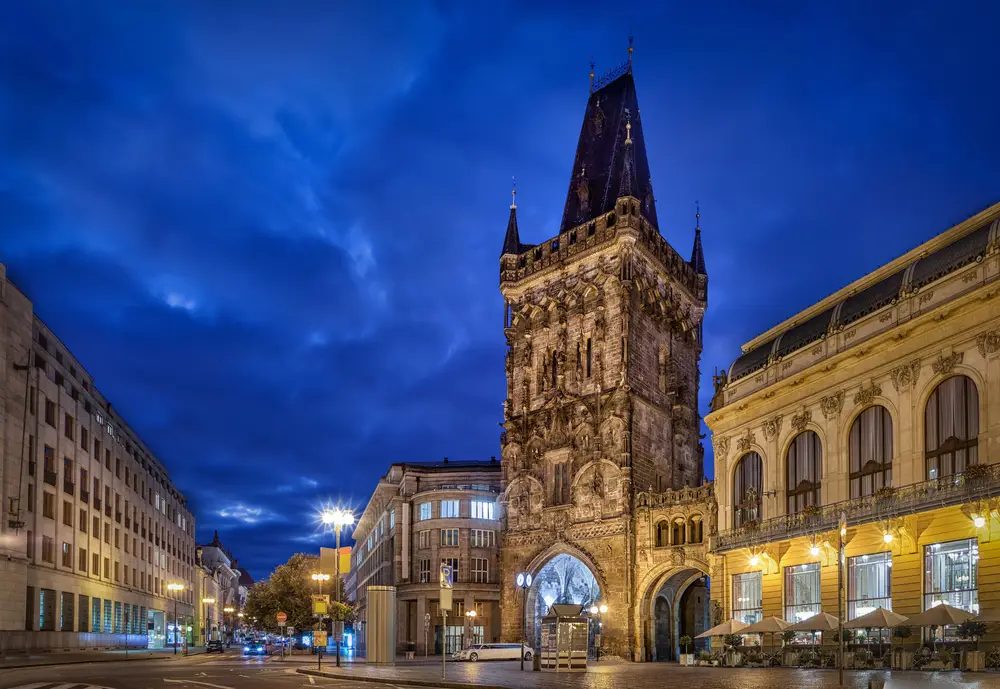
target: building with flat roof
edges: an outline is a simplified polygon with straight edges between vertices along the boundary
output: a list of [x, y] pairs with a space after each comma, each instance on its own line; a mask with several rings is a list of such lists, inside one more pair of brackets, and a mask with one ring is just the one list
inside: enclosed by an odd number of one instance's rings
[[[498, 498], [501, 484], [501, 464], [495, 458], [485, 461], [406, 462], [393, 464], [378, 484], [355, 528], [351, 573], [346, 579], [348, 600], [357, 603], [360, 617], [355, 627], [360, 654], [365, 650], [366, 590], [369, 585], [391, 585], [397, 588], [397, 648], [422, 653], [451, 653], [471, 644], [498, 641], [500, 633], [499, 601], [500, 597]], [[454, 573], [453, 609], [443, 621], [439, 603], [439, 565], [450, 564]], [[475, 611], [474, 618], [465, 613]]]
[[0, 494], [6, 518], [0, 523], [0, 650], [34, 650], [167, 645], [192, 641], [191, 628], [195, 590], [194, 518], [163, 465], [96, 387], [92, 377], [34, 311], [30, 299], [7, 278], [5, 265], [0, 264], [0, 411]]

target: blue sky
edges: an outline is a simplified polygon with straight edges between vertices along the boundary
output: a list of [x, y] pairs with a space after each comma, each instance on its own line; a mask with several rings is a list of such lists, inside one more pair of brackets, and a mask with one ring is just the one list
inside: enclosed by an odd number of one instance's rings
[[1000, 198], [998, 7], [987, 2], [771, 3], [405, 2], [364, 3], [229, 1], [53, 2], [0, 4], [0, 261], [121, 412], [160, 457], [197, 512], [200, 541], [215, 530], [258, 578], [295, 551], [331, 544], [314, 533], [312, 510], [329, 498], [361, 508], [390, 462], [498, 456], [504, 382], [498, 256], [507, 219], [511, 175], [517, 176], [521, 240], [532, 243], [556, 234], [587, 93], [590, 54], [601, 72], [626, 59], [627, 35], [635, 34], [635, 73], [662, 234], [685, 255], [690, 251], [695, 200], [700, 200], [710, 283], [701, 401], [705, 412], [713, 367], [729, 365], [744, 341]]

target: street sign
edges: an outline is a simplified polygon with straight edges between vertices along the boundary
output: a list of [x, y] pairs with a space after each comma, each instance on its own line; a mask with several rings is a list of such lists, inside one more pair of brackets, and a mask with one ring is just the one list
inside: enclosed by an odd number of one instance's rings
[[329, 601], [327, 596], [323, 595], [314, 595], [312, 597], [312, 610], [314, 615], [322, 616], [327, 614], [329, 609]]
[[313, 637], [314, 635], [313, 645], [317, 647], [325, 647], [327, 644], [327, 633], [324, 629], [324, 631], [315, 631]]
[[275, 617], [278, 622], [278, 623], [283, 625], [286, 621], [287, 617], [286, 613], [282, 612], [278, 612]]
[[440, 589], [453, 589], [453, 582], [452, 578], [453, 574], [451, 565], [445, 564], [440, 564]]

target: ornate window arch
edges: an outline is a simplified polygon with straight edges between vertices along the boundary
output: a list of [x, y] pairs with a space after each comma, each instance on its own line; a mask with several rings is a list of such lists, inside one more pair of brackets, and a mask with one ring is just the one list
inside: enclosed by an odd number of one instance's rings
[[684, 519], [680, 517], [673, 519], [671, 527], [671, 545], [684, 545], [686, 541], [686, 523]]
[[892, 485], [893, 438], [893, 424], [891, 414], [885, 406], [875, 405], [864, 410], [853, 421], [848, 438], [850, 469], [850, 495], [851, 499], [872, 495], [878, 490]]
[[939, 383], [929, 397], [925, 409], [925, 461], [926, 477], [930, 480], [962, 473], [966, 467], [978, 463], [979, 407], [978, 390], [974, 381], [966, 375], [957, 375], [947, 378]]
[[787, 514], [795, 514], [810, 506], [819, 506], [821, 502], [820, 492], [822, 476], [822, 446], [818, 435], [813, 430], [805, 430], [794, 437], [786, 453]]
[[734, 470], [733, 519], [733, 527], [739, 527], [745, 523], [752, 521], [759, 521], [762, 517], [763, 463], [761, 456], [757, 452], [751, 451], [743, 455], [738, 461]]
[[692, 515], [688, 521], [688, 543], [695, 544], [703, 543], [703, 522], [700, 515]]
[[670, 533], [670, 526], [666, 519], [658, 521], [655, 528], [655, 547], [664, 547], [669, 545]]

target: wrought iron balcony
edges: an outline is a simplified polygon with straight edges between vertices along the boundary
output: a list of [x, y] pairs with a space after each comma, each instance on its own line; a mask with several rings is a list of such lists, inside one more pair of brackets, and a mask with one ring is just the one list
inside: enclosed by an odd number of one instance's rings
[[100, 510], [102, 505], [102, 502], [100, 497], [96, 494], [95, 494], [93, 503], [93, 507], [98, 510]]
[[89, 502], [90, 496], [89, 492], [85, 489], [81, 489], [80, 493], [80, 497], [81, 501], [85, 503]]
[[43, 478], [44, 482], [55, 487], [57, 483], [57, 475], [55, 471], [44, 470], [43, 474]]
[[845, 515], [849, 526], [855, 526], [943, 507], [965, 504], [979, 500], [1000, 496], [1000, 464], [969, 466], [965, 473], [926, 481], [896, 488], [882, 488], [873, 495], [834, 503], [794, 514], [767, 519], [760, 522], [749, 522], [740, 527], [719, 533], [711, 539], [711, 549], [714, 553], [836, 530], [841, 514]]
[[64, 492], [70, 495], [74, 495], [75, 491], [75, 485], [71, 480], [64, 479], [63, 485], [64, 489]]

